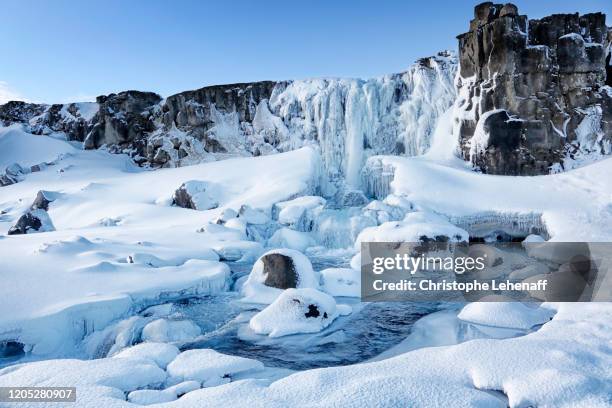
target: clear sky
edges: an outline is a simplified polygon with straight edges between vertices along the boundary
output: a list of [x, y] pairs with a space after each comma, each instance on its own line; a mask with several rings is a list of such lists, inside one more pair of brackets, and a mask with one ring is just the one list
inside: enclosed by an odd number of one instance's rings
[[[44, 102], [61, 102], [93, 99], [97, 95], [131, 89], [155, 91], [165, 96], [181, 91], [214, 84], [327, 76], [368, 77], [405, 70], [416, 58], [431, 55], [441, 49], [456, 49], [456, 35], [466, 31], [476, 1], [453, 0], [419, 1], [310, 0], [306, 1], [225, 0], [209, 1], [165, 0], [0, 0], [0, 101], [15, 98]], [[522, 0], [516, 2], [520, 11], [535, 19], [553, 13], [602, 11], [609, 15], [607, 24], [612, 26], [612, 0]]]

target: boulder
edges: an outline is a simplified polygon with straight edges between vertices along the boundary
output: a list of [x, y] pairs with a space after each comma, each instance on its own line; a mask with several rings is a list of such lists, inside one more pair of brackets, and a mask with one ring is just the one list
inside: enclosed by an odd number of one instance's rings
[[278, 337], [300, 333], [313, 333], [321, 331], [330, 324], [340, 315], [350, 313], [350, 308], [344, 305], [340, 307], [336, 305], [334, 298], [327, 294], [311, 288], [286, 289], [273, 303], [251, 318], [249, 326], [255, 333]]
[[218, 201], [209, 193], [209, 183], [193, 180], [183, 183], [175, 192], [173, 198], [173, 204], [183, 208], [198, 210], [203, 211], [218, 207]]
[[319, 284], [319, 275], [315, 273], [308, 258], [298, 251], [284, 248], [269, 251], [261, 256], [254, 265], [248, 279], [244, 284], [241, 291], [245, 297], [245, 301], [256, 303], [271, 303], [284, 290], [290, 288], [318, 288]]
[[44, 209], [34, 209], [27, 212], [20, 217], [15, 225], [10, 228], [7, 235], [16, 235], [38, 232], [54, 231], [54, 227], [48, 214]]
[[30, 209], [40, 209], [48, 211], [50, 203], [56, 199], [56, 193], [51, 192], [42, 190], [40, 190], [37, 195]]

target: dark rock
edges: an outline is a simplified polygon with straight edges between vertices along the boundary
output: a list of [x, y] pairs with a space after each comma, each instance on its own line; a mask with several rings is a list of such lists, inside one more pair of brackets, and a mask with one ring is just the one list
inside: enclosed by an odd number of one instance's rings
[[36, 197], [31, 207], [31, 209], [41, 209], [47, 211], [48, 211], [49, 205], [50, 203], [54, 201], [54, 199], [53, 195], [46, 191], [42, 190], [38, 192]]
[[[610, 42], [604, 14], [599, 13], [585, 14], [557, 14], [537, 20], [529, 20], [512, 4], [501, 5], [488, 2], [477, 6], [468, 32], [458, 36], [460, 65], [459, 92], [463, 99], [458, 101], [459, 111], [457, 118], [461, 150], [464, 157], [485, 173], [511, 175], [547, 174], [553, 164], [562, 162], [569, 145], [578, 144], [576, 130], [584, 118], [606, 105], [609, 96], [603, 87], [606, 82], [606, 55]], [[503, 113], [488, 117], [484, 126], [490, 132], [488, 147], [477, 155], [471, 154], [471, 140], [482, 114], [497, 109], [504, 109]], [[602, 153], [610, 153], [606, 147], [612, 139], [612, 130], [604, 114], [599, 121], [604, 134], [603, 138], [592, 137]], [[519, 119], [512, 122], [509, 117]]]
[[297, 287], [298, 279], [297, 273], [292, 258], [288, 256], [276, 253], [273, 253], [262, 256], [261, 260], [264, 266], [264, 270], [263, 272], [266, 277], [264, 284], [267, 286], [273, 287], [281, 289], [295, 288]]
[[308, 318], [315, 318], [319, 316], [320, 314], [319, 310], [317, 306], [318, 305], [310, 304], [308, 306], [308, 310], [305, 314], [305, 317]]
[[27, 212], [20, 217], [15, 225], [10, 228], [7, 235], [15, 235], [26, 234], [33, 231], [37, 231], [41, 228], [43, 224], [40, 218], [31, 212]]
[[141, 144], [136, 143], [145, 139], [148, 134], [154, 130], [153, 113], [155, 107], [161, 100], [160, 95], [150, 92], [143, 92], [131, 90], [105, 96], [98, 96], [97, 102], [100, 106], [94, 126], [85, 138], [84, 145], [85, 149], [93, 149], [105, 145], [126, 146], [130, 144], [138, 149], [140, 154], [145, 154], [144, 149], [145, 143]]

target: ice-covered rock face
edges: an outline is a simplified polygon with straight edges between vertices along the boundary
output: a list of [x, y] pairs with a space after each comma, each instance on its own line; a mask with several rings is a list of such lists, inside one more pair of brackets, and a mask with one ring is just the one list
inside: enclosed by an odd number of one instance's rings
[[572, 160], [585, 160], [584, 156], [598, 156], [612, 153], [612, 95], [606, 59], [610, 57], [610, 40], [604, 14], [557, 14], [537, 20], [529, 20], [512, 4], [501, 5], [488, 2], [476, 6], [474, 19], [470, 23], [469, 31], [459, 36], [459, 51], [460, 71], [457, 79], [458, 99], [455, 105], [455, 133], [459, 138], [462, 155], [485, 173], [512, 175], [544, 174], [574, 166]]
[[352, 188], [360, 188], [360, 170], [365, 159], [372, 154], [414, 155], [424, 153], [430, 146], [432, 132], [439, 116], [451, 106], [455, 98], [453, 80], [457, 67], [455, 56], [447, 51], [433, 57], [421, 59], [406, 72], [367, 80], [355, 79], [319, 79], [275, 82], [261, 82], [212, 86], [173, 95], [163, 100], [155, 93], [130, 91], [98, 97], [96, 104], [44, 105], [13, 103], [0, 106], [0, 119], [4, 124], [23, 123], [37, 133], [64, 131], [68, 139], [83, 141], [86, 148], [106, 147], [113, 151], [121, 151], [131, 154], [138, 163], [151, 166], [173, 167], [213, 160], [231, 155], [259, 155], [287, 151], [313, 143], [320, 147], [323, 167], [328, 177]]

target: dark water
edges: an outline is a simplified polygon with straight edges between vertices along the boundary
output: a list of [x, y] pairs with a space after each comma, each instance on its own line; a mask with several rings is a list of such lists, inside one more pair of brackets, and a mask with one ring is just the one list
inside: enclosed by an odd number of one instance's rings
[[[420, 318], [439, 309], [439, 305], [435, 303], [393, 302], [360, 303], [357, 299], [337, 298], [338, 303], [347, 303], [353, 307], [353, 313], [338, 318], [329, 326], [319, 333], [299, 334], [272, 339], [252, 333], [248, 327], [248, 319], [258, 311], [238, 302], [240, 295], [236, 292], [229, 292], [224, 294], [187, 299], [173, 304], [172, 313], [193, 321], [203, 329], [204, 335], [197, 340], [183, 345], [181, 349], [212, 348], [223, 353], [261, 360], [266, 366], [288, 368], [296, 370], [352, 364], [367, 360], [398, 344], [410, 334], [414, 322]], [[344, 266], [344, 262], [336, 258], [319, 258], [313, 261], [314, 270], [319, 270], [329, 267]], [[234, 280], [249, 273], [252, 265], [240, 264], [231, 264]]]

